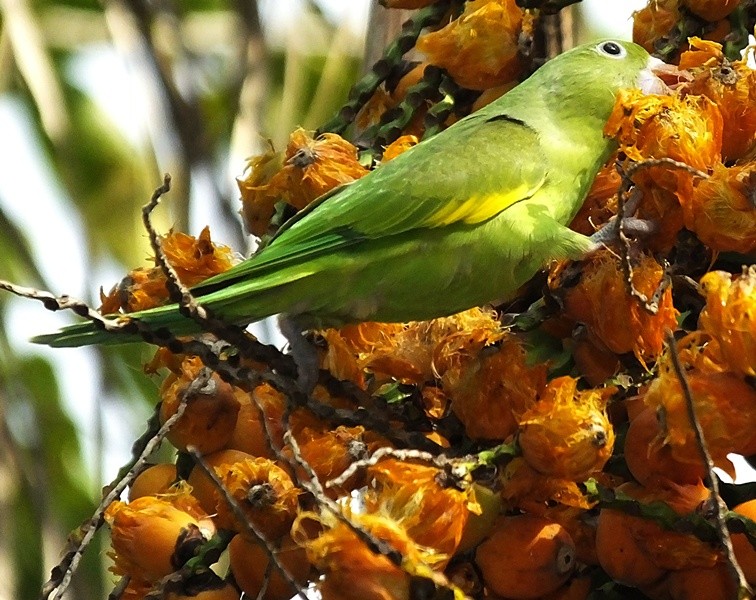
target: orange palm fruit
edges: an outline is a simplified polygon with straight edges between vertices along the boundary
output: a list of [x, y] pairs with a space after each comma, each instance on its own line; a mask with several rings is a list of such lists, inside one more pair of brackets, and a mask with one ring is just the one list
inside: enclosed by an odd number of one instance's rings
[[[756, 585], [756, 551], [749, 541], [745, 534], [739, 533], [731, 535], [732, 543], [736, 558], [747, 580], [752, 586]], [[739, 504], [734, 507], [733, 511], [756, 521], [756, 499]]]
[[171, 463], [161, 463], [153, 465], [140, 473], [132, 483], [129, 489], [128, 498], [130, 502], [140, 497], [162, 494], [167, 492], [177, 479], [177, 475], [176, 466]]
[[737, 586], [730, 572], [725, 563], [720, 562], [710, 568], [699, 568], [680, 570], [670, 572], [667, 581], [669, 593], [672, 600], [698, 600], [702, 598], [709, 600], [731, 600], [738, 597], [737, 592]]
[[267, 383], [263, 383], [250, 392], [234, 387], [235, 396], [240, 406], [235, 426], [226, 445], [226, 449], [232, 449], [242, 451], [254, 456], [270, 458], [276, 457], [271, 445], [280, 448], [283, 444], [283, 416], [285, 409], [286, 401], [284, 396]]
[[471, 514], [481, 514], [481, 509], [476, 499], [476, 489], [471, 486], [469, 481], [454, 485], [449, 482], [443, 485], [443, 473], [437, 467], [390, 458], [381, 461], [368, 469], [368, 477], [371, 482], [364, 499], [366, 510], [371, 513], [389, 516], [401, 525], [414, 542], [450, 558], [457, 550], [461, 542], [466, 524]]
[[[708, 568], [714, 566], [719, 558], [718, 552], [715, 548], [692, 535], [665, 529], [652, 520], [630, 515], [616, 510], [604, 508], [599, 515], [596, 540], [599, 562], [607, 573], [615, 580], [636, 587], [647, 586], [657, 581], [666, 570], [678, 570], [694, 568]], [[630, 481], [618, 487], [617, 491], [625, 493], [642, 504], [662, 500], [680, 515], [686, 515], [698, 509], [709, 496], [709, 490], [700, 482], [696, 485], [678, 485], [668, 481], [664, 487], [646, 488]]]
[[381, 158], [381, 165], [395, 158], [419, 143], [419, 139], [416, 135], [407, 134], [399, 137], [386, 147]]
[[[238, 502], [246, 518], [268, 540], [273, 541], [288, 532], [297, 512], [300, 491], [294, 484], [288, 473], [274, 462], [266, 458], [254, 457], [242, 461], [215, 467], [215, 471], [227, 493]], [[220, 490], [215, 490], [216, 506], [215, 523], [220, 528], [241, 532], [245, 529]]]
[[[229, 247], [214, 244], [211, 239], [209, 227], [205, 227], [197, 238], [182, 232], [171, 232], [161, 238], [161, 246], [168, 263], [172, 265], [180, 282], [190, 287], [212, 276], [228, 270], [239, 260]], [[102, 304], [100, 311], [104, 314], [112, 314], [120, 311], [128, 313], [163, 305], [170, 301], [170, 295], [166, 286], [166, 277], [161, 267], [139, 268], [133, 270], [106, 295], [101, 292], [100, 296]]]
[[[692, 370], [685, 374], [692, 394], [697, 417], [713, 459], [718, 466], [728, 467], [727, 453], [747, 453], [752, 450], [755, 438], [752, 425], [756, 420], [756, 390], [740, 376], [733, 373], [723, 372], [712, 373]], [[645, 396], [646, 405], [662, 410], [665, 424], [664, 442], [672, 448], [672, 456], [679, 462], [700, 463], [700, 454], [688, 414], [687, 402], [680, 383], [670, 364], [671, 359], [664, 357], [660, 363], [660, 371], [658, 377], [652, 381]]]
[[442, 378], [444, 390], [452, 399], [451, 409], [464, 425], [467, 435], [475, 439], [504, 439], [517, 431], [516, 415], [521, 413], [534, 402], [545, 386], [547, 366], [543, 364], [529, 365], [526, 360], [526, 350], [523, 344], [513, 336], [503, 342], [498, 352], [492, 355], [480, 356], [459, 368], [449, 369]]
[[271, 148], [267, 153], [250, 159], [243, 177], [236, 179], [242, 198], [242, 213], [246, 226], [253, 235], [263, 236], [267, 231], [275, 211], [275, 204], [282, 199], [299, 211], [318, 197], [339, 185], [353, 181], [364, 175], [369, 171], [359, 163], [356, 147], [337, 134], [325, 133], [315, 138], [304, 129], [298, 128], [292, 132], [285, 153], [276, 152]]
[[696, 234], [701, 241], [713, 250], [738, 252], [746, 254], [756, 250], [756, 211], [753, 204], [752, 196], [756, 187], [756, 163], [750, 162], [727, 167], [720, 163], [714, 165], [710, 178], [698, 182], [694, 188], [686, 193], [678, 194], [682, 208], [685, 226]]
[[702, 461], [684, 462], [677, 460], [673, 455], [672, 448], [664, 442], [664, 435], [655, 410], [647, 407], [631, 421], [625, 438], [624, 453], [626, 465], [635, 479], [644, 486], [652, 486], [664, 480], [673, 481], [677, 483], [696, 483], [705, 477], [706, 471]]
[[165, 595], [165, 600], [239, 600], [240, 594], [236, 587], [230, 583], [226, 582], [221, 582], [218, 586], [211, 589], [204, 589], [196, 593], [182, 593], [170, 592]]
[[[319, 423], [312, 426], [306, 426], [296, 429], [294, 436], [299, 445], [301, 456], [310, 466], [320, 481], [324, 482], [339, 476], [347, 469], [354, 460], [370, 455], [379, 447], [391, 445], [376, 433], [361, 426], [349, 427], [341, 425], [331, 429]], [[326, 491], [337, 496], [360, 485], [365, 472], [360, 470], [340, 488], [330, 488]], [[290, 452], [288, 445], [284, 452]]]
[[617, 192], [621, 184], [621, 179], [615, 165], [616, 155], [599, 171], [583, 204], [571, 223], [570, 228], [586, 235], [591, 235], [602, 225], [606, 223], [610, 218], [616, 214], [617, 206]]
[[655, 42], [668, 35], [680, 17], [677, 0], [660, 0], [649, 2], [647, 6], [633, 14], [633, 41], [642, 46], [650, 53], [656, 51]]
[[476, 550], [475, 560], [489, 589], [495, 593], [514, 600], [536, 598], [555, 591], [568, 580], [575, 567], [575, 546], [570, 536], [562, 526], [547, 519], [530, 515], [502, 517], [497, 521], [491, 534]]
[[[580, 280], [577, 285], [568, 289], [564, 299], [566, 316], [587, 326], [591, 334], [598, 338], [605, 347], [617, 354], [633, 352], [640, 361], [654, 358], [662, 352], [665, 329], [676, 329], [677, 310], [673, 306], [671, 289], [667, 288], [661, 296], [658, 313], [652, 315], [642, 307], [636, 298], [632, 297], [628, 289], [626, 278], [618, 258], [609, 251], [598, 251], [584, 261]], [[634, 288], [649, 297], [655, 293], [663, 277], [663, 269], [652, 256], [641, 255], [634, 267], [632, 280]]]
[[681, 68], [690, 69], [695, 75], [692, 81], [683, 86], [684, 93], [704, 95], [716, 103], [723, 117], [723, 161], [730, 162], [745, 157], [756, 141], [756, 118], [752, 109], [752, 99], [756, 91], [756, 75], [745, 60], [729, 61], [725, 57], [721, 44], [704, 40], [695, 37], [689, 39], [691, 50], [682, 54], [680, 64]]
[[[192, 487], [192, 494], [198, 501], [207, 514], [215, 514], [217, 509], [216, 506], [217, 499], [216, 494], [216, 486], [200, 467], [196, 466], [190, 472], [187, 482]], [[230, 465], [254, 457], [242, 451], [230, 449], [225, 449], [203, 457], [204, 459], [211, 468], [221, 467], [223, 465]]]
[[202, 509], [196, 501], [183, 490], [175, 495], [162, 497], [144, 496], [127, 504], [119, 501], [111, 503], [105, 513], [105, 521], [110, 525], [112, 550], [110, 554], [114, 561], [113, 571], [121, 575], [128, 575], [144, 581], [156, 581], [177, 569], [192, 555], [191, 550], [200, 542], [210, 538], [215, 533], [211, 522], [203, 518]]
[[737, 8], [741, 0], [683, 0], [682, 4], [688, 8], [694, 14], [710, 22], [715, 22], [725, 18]]
[[573, 333], [571, 352], [579, 373], [591, 386], [597, 387], [601, 385], [608, 379], [617, 373], [620, 367], [620, 362], [617, 355], [607, 349], [602, 343], [588, 335], [583, 335], [579, 327], [574, 335]]
[[418, 39], [416, 47], [427, 56], [429, 63], [445, 68], [459, 85], [476, 90], [482, 90], [509, 82], [517, 77], [521, 69], [518, 44], [518, 38], [522, 29], [523, 13], [514, 0], [471, 0], [465, 4], [464, 11], [458, 18], [439, 30], [424, 34]]
[[525, 461], [537, 471], [549, 476], [577, 481], [585, 479], [592, 473], [601, 470], [612, 452], [614, 441], [614, 431], [606, 413], [606, 404], [610, 396], [616, 392], [616, 388], [611, 387], [577, 391], [577, 379], [567, 376], [550, 380], [538, 401], [520, 417], [518, 441]]
[[666, 571], [655, 563], [650, 556], [642, 550], [634, 536], [631, 527], [633, 517], [622, 512], [609, 509], [602, 509], [599, 514], [596, 533], [596, 551], [600, 565], [609, 576], [619, 583], [633, 587], [645, 586], [654, 583], [663, 577]]
[[[723, 121], [721, 113], [715, 103], [705, 96], [690, 95], [683, 97], [664, 95], [645, 95], [639, 90], [620, 91], [612, 113], [605, 127], [605, 133], [616, 138], [620, 145], [620, 150], [633, 160], [667, 157], [677, 160], [703, 171], [720, 160], [723, 134]], [[649, 169], [655, 182], [664, 188], [675, 192], [679, 179], [691, 177], [683, 171], [665, 166]]]
[[[247, 597], [260, 598], [259, 594], [267, 576], [268, 578], [266, 591], [260, 600], [288, 600], [296, 595], [298, 590], [289, 583], [275, 566], [268, 567], [269, 557], [259, 542], [253, 541], [241, 534], [237, 534], [229, 543], [229, 555], [230, 567], [235, 580]], [[287, 535], [275, 551], [278, 560], [300, 589], [306, 584], [309, 568], [305, 550], [294, 543]]]
[[391, 518], [379, 515], [366, 513], [350, 515], [350, 520], [376, 538], [386, 543], [402, 555], [401, 567], [384, 554], [374, 552], [355, 533], [353, 529], [342, 522], [336, 522], [314, 537], [308, 535], [299, 527], [301, 520], [297, 521], [293, 528], [295, 540], [306, 548], [308, 559], [324, 575], [317, 585], [323, 600], [411, 600], [411, 574], [429, 574], [430, 568], [427, 563], [437, 557], [415, 544], [401, 525]]
[[746, 376], [756, 376], [756, 267], [751, 266], [738, 277], [734, 277], [729, 273], [721, 271], [712, 271], [703, 276], [700, 281], [702, 292], [706, 299], [706, 305], [699, 318], [699, 327], [716, 339], [723, 358], [730, 368]]
[[[193, 446], [202, 454], [208, 454], [223, 448], [230, 438], [235, 426], [240, 406], [234, 394], [234, 388], [214, 373], [205, 386], [194, 393], [188, 400], [184, 412], [167, 434], [168, 439], [177, 449], [184, 450], [189, 446]], [[162, 424], [175, 414], [188, 388], [204, 367], [199, 357], [185, 357], [181, 366], [181, 374], [170, 373], [163, 382], [160, 392], [162, 400], [160, 408], [160, 419]]]

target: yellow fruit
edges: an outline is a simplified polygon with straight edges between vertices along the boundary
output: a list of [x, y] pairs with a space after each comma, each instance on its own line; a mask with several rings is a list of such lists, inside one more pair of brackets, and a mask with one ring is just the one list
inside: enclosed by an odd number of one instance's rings
[[179, 500], [179, 506], [175, 506], [167, 499], [148, 496], [139, 498], [130, 503], [114, 502], [106, 509], [105, 520], [110, 526], [114, 571], [122, 575], [128, 575], [147, 581], [156, 581], [177, 569], [192, 555], [182, 555], [182, 547], [191, 549], [200, 541], [210, 538], [214, 532], [210, 523], [201, 519], [200, 514], [201, 509], [189, 495], [179, 499], [178, 495], [171, 500]]
[[128, 499], [132, 501], [140, 497], [157, 495], [168, 492], [172, 484], [176, 481], [177, 477], [176, 466], [171, 463], [156, 464], [143, 471], [132, 483], [129, 490]]

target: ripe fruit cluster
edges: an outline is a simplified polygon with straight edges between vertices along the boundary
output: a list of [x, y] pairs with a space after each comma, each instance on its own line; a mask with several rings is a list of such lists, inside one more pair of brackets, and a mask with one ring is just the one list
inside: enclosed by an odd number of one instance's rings
[[[605, 132], [618, 141], [618, 155], [602, 170], [572, 228], [588, 234], [618, 213], [617, 191], [628, 185], [613, 164], [649, 163], [632, 176], [633, 193], [641, 197], [636, 215], [659, 224], [653, 236], [619, 251], [600, 251], [578, 264], [551, 264], [544, 285], [527, 287], [509, 310], [521, 314], [506, 328], [493, 310], [476, 309], [430, 322], [402, 324], [368, 323], [316, 332], [321, 368], [346, 384], [317, 386], [308, 405], [297, 405], [273, 384], [222, 380], [216, 373], [203, 388], [186, 397], [203, 366], [198, 357], [159, 351], [148, 370], [167, 372], [160, 389], [162, 423], [184, 410], [167, 437], [180, 454], [178, 465], [158, 464], [142, 472], [131, 485], [128, 503], [116, 502], [107, 511], [115, 573], [131, 577], [123, 597], [137, 599], [158, 588], [218, 538], [226, 543], [228, 560], [204, 584], [202, 594], [167, 597], [237, 598], [240, 593], [268, 600], [286, 600], [310, 582], [325, 599], [411, 600], [445, 587], [456, 598], [579, 600], [599, 588], [618, 597], [676, 600], [729, 598], [737, 591], [722, 544], [711, 534], [715, 511], [703, 482], [708, 474], [687, 412], [691, 400], [715, 465], [732, 473], [728, 455], [756, 455], [756, 265], [756, 166], [756, 74], [742, 61], [727, 61], [718, 42], [693, 38], [679, 54], [678, 83], [668, 95], [621, 94]], [[417, 42], [428, 64], [443, 67], [457, 84], [481, 94], [464, 109], [470, 111], [504, 93], [526, 68], [517, 42], [531, 34], [537, 13], [521, 10], [513, 0], [474, 0]], [[285, 152], [254, 158], [240, 184], [248, 228], [259, 236], [270, 232], [280, 200], [299, 210], [328, 189], [366, 174], [356, 147], [337, 134], [313, 137], [298, 129]], [[635, 16], [636, 39], [651, 48], [688, 14], [717, 23], [739, 8], [739, 2], [652, 2]], [[234, 257], [203, 234], [196, 240], [173, 233], [163, 243], [181, 280], [188, 285], [231, 266]], [[748, 582], [756, 586], [756, 501], [745, 487], [732, 486], [733, 547]], [[161, 272], [141, 270], [103, 300], [106, 311], [141, 309], [167, 299]], [[425, 63], [376, 91], [357, 117], [357, 127], [369, 132], [421, 79]], [[425, 103], [383, 154], [384, 161], [409, 148], [426, 129], [419, 115], [433, 110]], [[186, 459], [189, 447], [200, 453], [215, 477]], [[385, 0], [390, 7], [419, 8], [432, 2]], [[677, 332], [675, 346], [668, 345], [667, 330]], [[668, 157], [690, 168], [657, 161]]]

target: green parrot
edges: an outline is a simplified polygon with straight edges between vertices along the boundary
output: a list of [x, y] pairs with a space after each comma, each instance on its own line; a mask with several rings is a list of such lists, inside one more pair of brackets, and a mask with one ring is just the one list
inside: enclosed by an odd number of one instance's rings
[[[445, 316], [476, 306], [507, 299], [551, 259], [582, 257], [599, 245], [599, 241], [575, 232], [566, 227], [580, 208], [596, 174], [616, 146], [602, 135], [618, 91], [624, 87], [656, 91], [663, 85], [653, 70], [663, 64], [634, 43], [605, 40], [576, 47], [546, 63], [525, 81], [499, 99], [349, 185], [328, 193], [286, 222], [263, 249], [235, 267], [190, 289], [197, 299], [216, 318], [242, 326], [276, 314], [288, 315], [304, 330], [361, 321], [404, 322]], [[138, 341], [138, 334], [110, 334], [89, 321], [33, 338], [34, 342], [59, 347]], [[139, 320], [154, 330], [165, 327], [175, 336], [199, 332], [198, 323], [181, 315], [175, 304], [112, 318]]]

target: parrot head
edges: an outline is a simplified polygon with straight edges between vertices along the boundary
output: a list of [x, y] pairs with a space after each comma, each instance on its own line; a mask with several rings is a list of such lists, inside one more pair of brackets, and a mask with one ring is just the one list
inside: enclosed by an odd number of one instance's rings
[[531, 78], [534, 84], [542, 87], [550, 97], [551, 102], [563, 107], [568, 113], [570, 109], [583, 116], [592, 114], [605, 121], [612, 109], [616, 95], [620, 89], [638, 88], [647, 93], [662, 93], [668, 88], [659, 76], [667, 65], [659, 59], [650, 56], [646, 50], [635, 43], [609, 39], [604, 39], [576, 47], [560, 55], [543, 65]]

